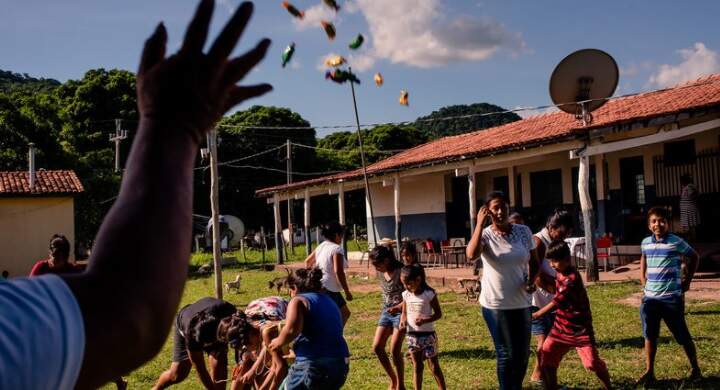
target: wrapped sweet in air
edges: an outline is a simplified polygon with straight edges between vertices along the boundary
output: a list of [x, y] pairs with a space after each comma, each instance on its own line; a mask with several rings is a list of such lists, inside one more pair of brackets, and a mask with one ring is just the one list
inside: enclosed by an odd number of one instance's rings
[[293, 42], [285, 48], [282, 54], [282, 67], [284, 68], [290, 61], [291, 60], [295, 50], [295, 43]]
[[326, 59], [325, 64], [328, 67], [337, 67], [342, 65], [346, 63], [346, 59], [343, 57], [339, 55], [335, 55]]
[[362, 34], [358, 34], [350, 43], [349, 45], [348, 45], [350, 49], [356, 50], [360, 48], [362, 45], [364, 41], [364, 37]]
[[339, 84], [342, 84], [348, 81], [355, 83], [360, 84], [360, 80], [351, 72], [340, 69], [336, 69], [331, 71], [326, 72], [325, 77], [327, 79], [329, 79]]
[[294, 6], [287, 1], [283, 1], [282, 6], [293, 16], [302, 20], [304, 16], [304, 12], [299, 10]]
[[399, 99], [398, 100], [401, 105], [409, 106], [409, 100], [408, 92], [405, 90], [401, 90]]
[[377, 87], [379, 87], [383, 85], [384, 80], [382, 75], [379, 72], [374, 75], [374, 80], [376, 84]]
[[323, 3], [337, 12], [338, 10], [339, 12], [340, 7], [335, 0], [323, 0]]
[[329, 39], [334, 40], [336, 33], [335, 27], [332, 23], [328, 21], [322, 20], [321, 25]]

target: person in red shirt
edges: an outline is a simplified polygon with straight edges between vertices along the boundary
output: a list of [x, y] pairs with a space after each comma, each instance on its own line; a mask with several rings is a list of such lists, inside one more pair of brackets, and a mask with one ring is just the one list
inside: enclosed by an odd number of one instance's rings
[[599, 356], [594, 334], [591, 311], [588, 296], [581, 277], [577, 270], [571, 266], [569, 247], [563, 240], [553, 241], [548, 247], [545, 256], [549, 261], [552, 268], [557, 272], [556, 281], [556, 296], [552, 301], [532, 315], [534, 320], [556, 309], [555, 321], [551, 330], [544, 342], [540, 354], [540, 364], [546, 389], [557, 389], [557, 369], [563, 357], [571, 348], [575, 348], [585, 368], [590, 371], [594, 372], [603, 384], [605, 389], [611, 389], [609, 372], [605, 363]]
[[52, 236], [49, 247], [49, 258], [47, 259], [38, 261], [33, 267], [29, 275], [30, 276], [35, 276], [52, 273], [53, 274], [57, 274], [78, 273], [82, 270], [73, 263], [69, 261], [70, 249], [70, 243], [64, 235], [56, 234]]

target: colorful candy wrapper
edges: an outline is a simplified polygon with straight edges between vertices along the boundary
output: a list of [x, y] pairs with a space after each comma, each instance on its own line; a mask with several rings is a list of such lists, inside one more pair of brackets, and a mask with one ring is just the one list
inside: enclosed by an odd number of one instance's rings
[[321, 25], [329, 39], [334, 40], [336, 33], [335, 27], [331, 22], [323, 20], [322, 22], [321, 20]]
[[409, 106], [409, 100], [408, 92], [405, 90], [401, 90], [399, 99], [398, 100], [401, 105]]
[[364, 37], [362, 34], [358, 34], [350, 43], [349, 45], [348, 45], [350, 49], [355, 50], [359, 49], [362, 45], [364, 41]]
[[304, 12], [299, 10], [294, 6], [287, 1], [283, 1], [282, 6], [293, 16], [302, 20], [304, 16]]
[[326, 72], [325, 77], [327, 79], [329, 79], [339, 84], [342, 84], [348, 81], [353, 82], [360, 85], [360, 81], [352, 72], [339, 69], [334, 69], [336, 70]]
[[325, 64], [328, 67], [337, 67], [342, 65], [346, 63], [347, 62], [345, 58], [339, 55], [335, 55], [326, 59]]
[[323, 0], [323, 3], [337, 12], [338, 10], [339, 12], [340, 7], [335, 0]]
[[285, 48], [282, 54], [282, 67], [284, 68], [290, 61], [291, 60], [295, 50], [295, 43], [293, 42]]
[[379, 87], [383, 85], [384, 80], [382, 75], [379, 72], [374, 75], [374, 80], [376, 84], [377, 87]]

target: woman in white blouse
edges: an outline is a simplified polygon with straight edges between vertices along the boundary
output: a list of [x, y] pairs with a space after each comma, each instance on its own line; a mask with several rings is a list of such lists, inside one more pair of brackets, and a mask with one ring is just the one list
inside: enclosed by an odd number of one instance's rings
[[[485, 205], [478, 212], [477, 225], [467, 248], [467, 257], [475, 260], [479, 255], [483, 264], [482, 287], [480, 301], [483, 316], [494, 342], [497, 358], [497, 373], [500, 390], [520, 390], [527, 367], [530, 350], [531, 316], [531, 294], [535, 289], [534, 283], [538, 273], [539, 264], [532, 233], [527, 226], [508, 222], [509, 206], [504, 193], [496, 191], [488, 194]], [[489, 216], [491, 223], [488, 227], [485, 223]]]

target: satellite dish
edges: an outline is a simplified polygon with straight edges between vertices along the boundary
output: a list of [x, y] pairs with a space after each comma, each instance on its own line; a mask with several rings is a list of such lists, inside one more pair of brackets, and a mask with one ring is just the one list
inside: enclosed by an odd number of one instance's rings
[[583, 49], [572, 53], [566, 57], [557, 65], [552, 74], [550, 80], [549, 90], [552, 101], [563, 111], [575, 115], [578, 120], [583, 120], [586, 125], [592, 121], [591, 112], [599, 108], [607, 102], [607, 98], [613, 95], [617, 86], [619, 78], [619, 71], [616, 61], [607, 53], [597, 49]]

